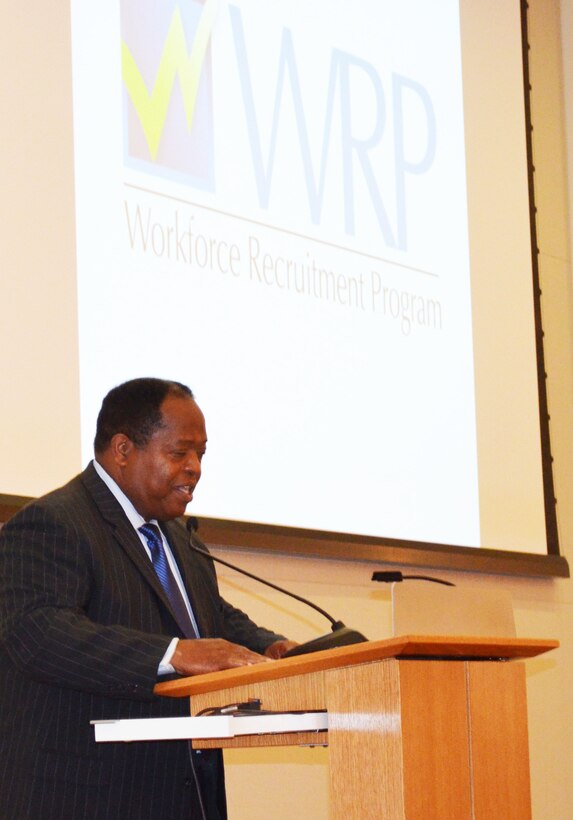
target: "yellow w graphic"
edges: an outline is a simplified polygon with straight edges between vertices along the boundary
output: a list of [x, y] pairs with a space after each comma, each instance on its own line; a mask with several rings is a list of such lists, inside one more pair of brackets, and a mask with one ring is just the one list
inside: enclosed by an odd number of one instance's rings
[[218, 0], [206, 0], [196, 32], [191, 52], [188, 54], [183, 24], [179, 8], [174, 12], [164, 46], [153, 89], [150, 95], [133, 56], [125, 42], [122, 40], [122, 76], [130, 97], [141, 122], [151, 157], [155, 160], [162, 134], [175, 77], [179, 74], [183, 96], [188, 132], [192, 127], [199, 84], [203, 63], [218, 9]]

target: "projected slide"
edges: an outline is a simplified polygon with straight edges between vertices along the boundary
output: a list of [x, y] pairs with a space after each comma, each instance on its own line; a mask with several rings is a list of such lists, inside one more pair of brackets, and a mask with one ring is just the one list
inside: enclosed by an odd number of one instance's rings
[[81, 411], [85, 462], [90, 458], [96, 412], [106, 390], [129, 377], [153, 375], [189, 383], [206, 415], [209, 442], [203, 477], [191, 509], [196, 515], [435, 543], [480, 546], [480, 528], [459, 9], [457, 1], [326, 0], [270, 2], [207, 0], [123, 0], [89, 5], [72, 3]]

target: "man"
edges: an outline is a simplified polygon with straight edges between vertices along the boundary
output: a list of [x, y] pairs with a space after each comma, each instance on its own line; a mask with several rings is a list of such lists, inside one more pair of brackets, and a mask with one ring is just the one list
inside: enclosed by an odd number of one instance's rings
[[172, 818], [225, 818], [225, 805], [219, 752], [193, 753], [186, 742], [95, 744], [91, 720], [186, 715], [187, 702], [153, 696], [154, 685], [166, 673], [193, 675], [278, 658], [293, 644], [281, 636], [260, 627], [220, 597], [212, 562], [188, 549], [188, 533], [178, 517], [183, 515], [198, 482], [207, 441], [204, 418], [189, 389], [180, 383], [138, 378], [113, 389], [105, 398], [97, 421], [94, 462], [68, 484], [25, 507], [0, 530], [0, 816], [12, 820], [30, 818], [41, 820]]

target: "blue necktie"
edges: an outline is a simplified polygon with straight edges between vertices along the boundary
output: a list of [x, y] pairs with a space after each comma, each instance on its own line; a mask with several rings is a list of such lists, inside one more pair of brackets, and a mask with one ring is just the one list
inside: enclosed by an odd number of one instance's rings
[[169, 565], [162, 538], [157, 526], [153, 524], [147, 523], [138, 528], [140, 532], [145, 536], [151, 553], [152, 565], [166, 593], [176, 620], [184, 636], [188, 638], [198, 638], [197, 633], [190, 617], [179, 587]]

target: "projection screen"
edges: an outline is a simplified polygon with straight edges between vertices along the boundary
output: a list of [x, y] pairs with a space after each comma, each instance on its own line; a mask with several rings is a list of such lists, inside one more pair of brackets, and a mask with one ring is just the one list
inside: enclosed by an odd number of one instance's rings
[[209, 441], [202, 480], [189, 510], [223, 543], [368, 558], [389, 545], [427, 552], [467, 555], [482, 551], [540, 557], [558, 553], [547, 452], [536, 313], [521, 8], [517, 0], [473, 3], [468, 0], [287, 0], [162, 0], [108, 0], [94, 5], [72, 0], [71, 12], [80, 401], [82, 465], [91, 458], [95, 419], [103, 394], [124, 379], [151, 374], [188, 383], [206, 416]]

